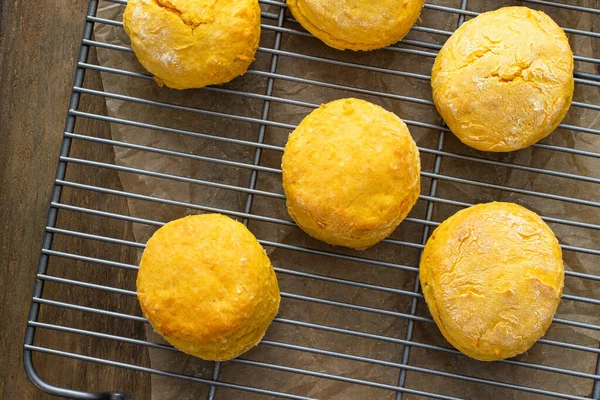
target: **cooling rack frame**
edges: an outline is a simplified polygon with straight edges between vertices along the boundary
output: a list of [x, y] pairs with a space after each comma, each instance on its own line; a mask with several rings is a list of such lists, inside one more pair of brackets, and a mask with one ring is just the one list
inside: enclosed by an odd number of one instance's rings
[[[97, 260], [89, 257], [65, 254], [52, 249], [53, 236], [59, 233], [142, 248], [143, 244], [78, 232], [68, 232], [55, 227], [60, 209], [92, 213], [106, 217], [159, 226], [157, 221], [142, 220], [136, 217], [117, 215], [97, 210], [87, 210], [61, 203], [61, 194], [64, 187], [77, 187], [89, 190], [82, 184], [65, 181], [67, 167], [70, 163], [94, 165], [94, 162], [69, 157], [72, 140], [92, 140], [124, 147], [129, 145], [106, 139], [84, 138], [74, 131], [76, 118], [90, 117], [78, 109], [82, 94], [97, 94], [83, 86], [86, 70], [111, 72], [111, 68], [88, 63], [90, 48], [97, 46], [120, 51], [132, 51], [129, 49], [98, 42], [93, 39], [94, 24], [101, 23], [119, 26], [120, 22], [100, 19], [95, 15], [100, 0], [89, 1], [47, 220], [23, 349], [24, 370], [35, 385], [47, 393], [78, 399], [129, 399], [125, 393], [84, 392], [47, 384], [37, 373], [33, 364], [33, 352], [57, 355], [110, 366], [126, 368], [210, 385], [209, 400], [215, 399], [219, 387], [250, 391], [268, 396], [307, 400], [309, 397], [274, 391], [219, 380], [221, 363], [214, 363], [212, 380], [35, 346], [35, 335], [38, 328], [84, 335], [174, 351], [172, 347], [140, 340], [39, 322], [39, 312], [42, 305], [61, 307], [145, 323], [144, 317], [125, 315], [114, 311], [94, 309], [43, 298], [44, 283], [48, 281], [63, 282], [135, 297], [135, 292], [46, 275], [49, 257], [64, 257], [135, 270], [135, 266], [106, 260]], [[454, 350], [413, 342], [413, 331], [416, 322], [432, 322], [426, 318], [417, 316], [417, 304], [422, 298], [416, 278], [412, 292], [396, 291], [411, 297], [409, 314], [392, 314], [408, 320], [405, 338], [388, 338], [366, 333], [376, 339], [393, 340], [404, 345], [400, 364], [314, 348], [268, 341], [264, 344], [365, 362], [373, 362], [399, 369], [397, 386], [242, 359], [235, 362], [393, 391], [400, 400], [404, 393], [440, 399], [455, 399], [455, 397], [405, 387], [407, 372], [439, 373], [442, 376], [554, 397], [571, 399], [600, 399], [600, 349], [595, 352], [597, 359], [595, 373], [575, 372], [544, 365], [525, 365], [527, 362], [508, 360], [502, 362], [557, 373], [574, 373], [591, 381], [589, 398], [409, 365], [411, 347], [424, 346], [434, 350], [456, 354]], [[263, 143], [267, 126], [278, 126], [291, 129], [294, 126], [269, 121], [269, 112], [272, 101], [285, 101], [272, 95], [277, 79], [291, 78], [277, 74], [278, 59], [284, 55], [322, 61], [319, 57], [288, 53], [280, 48], [282, 34], [311, 36], [302, 30], [287, 28], [284, 23], [292, 21], [284, 3], [276, 0], [261, 0], [260, 4], [279, 7], [279, 13], [263, 13], [263, 18], [276, 21], [276, 25], [263, 24], [263, 29], [275, 32], [272, 47], [264, 47], [258, 50], [271, 55], [269, 71], [249, 71], [249, 73], [266, 77], [265, 94], [243, 93], [263, 101], [261, 117], [259, 120], [241, 116], [259, 125], [252, 165], [244, 165], [243, 168], [251, 168], [249, 186], [242, 191], [247, 195], [243, 212], [226, 212], [247, 223], [249, 218], [262, 218], [252, 213], [253, 196], [265, 194], [256, 189], [257, 175], [269, 169], [260, 165], [262, 151], [274, 147]], [[471, 181], [440, 174], [443, 157], [474, 158], [445, 151], [445, 138], [449, 130], [441, 125], [436, 148], [420, 150], [434, 156], [433, 172], [423, 172], [423, 176], [432, 179], [427, 195], [420, 198], [427, 202], [425, 220], [411, 219], [423, 226], [421, 243], [399, 243], [421, 249], [429, 236], [431, 229], [438, 224], [432, 220], [434, 206], [439, 201], [462, 207], [470, 204], [436, 197], [438, 184], [441, 179], [490, 187], [498, 186], [499, 190], [507, 189], [497, 185]], [[576, 61], [593, 63], [598, 73], [575, 72], [576, 83], [600, 87], [600, 60], [575, 55]], [[425, 7], [458, 15], [458, 28], [467, 18], [478, 14], [468, 9], [468, 0], [462, 0], [459, 9], [427, 3]], [[600, 183], [600, 179], [516, 164], [509, 167], [567, 178]], [[557, 7], [600, 15], [600, 9], [593, 9], [554, 1], [530, 0], [525, 2], [534, 5]], [[403, 52], [431, 57], [427, 50], [439, 50], [440, 45], [407, 39], [401, 43], [425, 50], [403, 48]], [[279, 322], [360, 336], [362, 333], [340, 328], [278, 318]], [[308, 274], [308, 277], [347, 285], [393, 291], [391, 288]], [[536, 144], [537, 147], [600, 158], [600, 153]], [[555, 322], [590, 329], [600, 328], [583, 322], [555, 319]], [[600, 250], [564, 245], [562, 249], [600, 255]], [[565, 129], [600, 135], [599, 130], [570, 125], [562, 125]], [[545, 220], [550, 222], [575, 223], [598, 230], [600, 226], [548, 217]], [[375, 70], [373, 67], [330, 59], [328, 63]], [[566, 29], [567, 33], [600, 38], [600, 33]], [[600, 304], [600, 300], [583, 298], [576, 295], [565, 295], [566, 299]], [[584, 279], [600, 280], [600, 277], [571, 271], [567, 274]], [[148, 173], [148, 171], [136, 171], [119, 166], [97, 165], [106, 168], [135, 173]], [[151, 79], [151, 76], [125, 71], [115, 72], [142, 79]], [[588, 108], [600, 112], [600, 106], [575, 102], [574, 106]], [[447, 35], [450, 33], [419, 26], [413, 29]], [[543, 194], [552, 200], [571, 201], [571, 198], [551, 194]], [[366, 89], [350, 88], [355, 93], [385, 95]], [[398, 95], [393, 98], [429, 104], [427, 101]], [[509, 188], [524, 195], [541, 195], [525, 189]], [[333, 301], [310, 298], [305, 300], [340, 306]], [[506, 165], [500, 161], [477, 159], [483, 164]], [[162, 151], [129, 144], [130, 148], [159, 152]], [[580, 346], [541, 339], [551, 345]], [[278, 271], [303, 277], [303, 273], [279, 269]], [[350, 305], [345, 306], [365, 311], [372, 311], [368, 307]], [[404, 73], [416, 79], [429, 79], [418, 74]], [[418, 121], [409, 121], [409, 125], [428, 126]], [[320, 82], [333, 87], [348, 89], [342, 85]], [[338, 257], [352, 260], [360, 258], [338, 254]], [[229, 92], [224, 88], [207, 88], [206, 90]], [[264, 245], [285, 246], [287, 245], [263, 241]], [[126, 0], [104, 0], [126, 5]], [[294, 78], [310, 85], [310, 79]], [[284, 297], [303, 298], [299, 295], [285, 294]], [[580, 199], [581, 204], [598, 204]], [[169, 107], [185, 109], [185, 106], [167, 105]], [[104, 117], [104, 121], [113, 122], [113, 117]], [[110, 188], [100, 193], [111, 194]], [[162, 154], [174, 155], [165, 149]], [[209, 207], [198, 209], [211, 212]], [[416, 267], [405, 267], [416, 272]], [[225, 161], [210, 160], [214, 162], [229, 163]], [[109, 99], [111, 94], [103, 93]]]

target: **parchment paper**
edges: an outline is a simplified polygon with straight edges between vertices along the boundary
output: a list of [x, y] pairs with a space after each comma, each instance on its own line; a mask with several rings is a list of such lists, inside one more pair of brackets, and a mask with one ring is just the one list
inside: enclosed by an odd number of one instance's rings
[[[202, 161], [204, 157], [252, 165], [255, 147], [214, 140], [190, 132], [246, 141], [256, 141], [260, 125], [240, 119], [233, 120], [186, 109], [166, 109], [148, 104], [107, 98], [108, 116], [163, 126], [166, 131], [117, 123], [111, 125], [114, 140], [186, 153], [189, 159], [114, 146], [117, 165], [154, 171], [183, 177], [177, 181], [121, 172], [123, 190], [183, 203], [167, 204], [129, 199], [129, 209], [132, 216], [166, 222], [186, 215], [212, 210], [203, 206], [243, 212], [247, 193], [227, 189], [224, 185], [248, 187], [250, 169]], [[378, 340], [288, 324], [273, 323], [264, 339], [400, 363], [404, 346], [392, 338], [405, 339], [407, 322], [396, 313], [410, 313], [410, 296], [352, 286], [278, 273], [281, 292], [385, 310], [375, 313], [284, 297], [278, 317], [379, 335], [393, 340]], [[275, 267], [412, 291], [420, 248], [383, 243], [363, 252], [332, 248], [308, 237], [296, 227], [252, 219], [248, 226], [259, 239], [284, 244], [277, 247], [265, 246]], [[393, 97], [399, 95], [431, 100], [429, 81], [283, 56], [278, 61], [277, 73], [316, 81], [336, 83], [390, 94], [382, 97], [329, 88], [298, 81], [276, 79], [273, 96], [316, 105], [342, 97], [359, 97], [381, 105], [404, 119], [440, 126], [442, 121], [431, 104], [416, 104]], [[410, 365], [579, 395], [590, 395], [592, 381], [500, 363], [482, 363], [458, 355], [411, 347]], [[388, 390], [229, 362], [222, 365], [220, 380], [313, 397], [332, 399], [393, 399], [394, 393]], [[110, 73], [101, 73], [105, 91], [160, 102], [260, 119], [264, 100], [210, 90], [179, 91], [158, 87], [153, 81]], [[453, 158], [443, 157], [441, 174], [593, 201], [600, 201], [598, 184]], [[393, 385], [397, 384], [398, 368], [263, 345], [248, 352], [243, 358]], [[468, 204], [497, 200], [517, 202], [547, 217], [600, 224], [600, 217], [594, 207], [441, 180], [436, 195]], [[312, 37], [283, 34], [281, 50], [401, 71], [429, 75], [434, 58], [388, 50], [359, 53], [334, 51]], [[533, 147], [509, 154], [484, 154], [468, 148], [448, 132], [445, 151], [598, 178], [599, 159]], [[468, 398], [503, 399], [534, 399], [542, 396], [409, 371], [406, 387]], [[593, 374], [595, 354], [538, 343], [530, 351], [516, 359]], [[256, 189], [277, 195], [255, 195], [252, 210], [253, 214], [288, 221], [279, 173], [260, 171]], [[211, 377], [212, 364], [179, 353], [150, 349], [151, 367], [206, 378]], [[155, 400], [204, 398], [208, 386], [153, 376], [151, 389]], [[600, 332], [554, 323], [545, 338], [598, 348]], [[590, 248], [600, 248], [598, 231], [562, 224], [550, 223], [562, 243]], [[600, 152], [600, 139], [590, 134], [559, 130], [542, 143]], [[562, 26], [599, 32], [600, 20], [592, 14], [544, 8]], [[556, 317], [599, 324], [598, 306], [563, 299]], [[100, 48], [96, 49], [100, 65], [144, 74], [133, 54]], [[296, 125], [313, 109], [301, 105], [272, 102], [269, 120]], [[567, 270], [600, 274], [597, 256], [567, 251], [563, 254]], [[425, 9], [418, 25], [452, 32], [458, 23], [457, 15]], [[220, 88], [264, 95], [267, 77], [248, 74]], [[600, 111], [573, 107], [564, 123], [596, 129], [600, 127]], [[408, 270], [381, 266], [285, 249], [295, 246], [409, 266]], [[433, 323], [417, 322], [414, 341], [450, 348]], [[598, 299], [598, 285], [595, 281], [566, 277], [565, 293]], [[121, 27], [96, 24], [95, 40], [128, 47], [129, 41]], [[600, 58], [600, 39], [569, 35], [576, 55]], [[410, 123], [411, 132], [421, 148], [437, 148], [439, 130]], [[424, 226], [406, 220], [393, 235], [392, 239], [420, 244]], [[269, 125], [264, 138], [267, 145], [284, 146], [291, 129]], [[600, 105], [600, 88], [577, 84], [575, 100]], [[98, 17], [120, 21], [124, 6], [101, 2]], [[470, 0], [469, 10], [482, 11], [519, 2]], [[266, 396], [218, 388], [216, 397], [227, 399], [252, 399]], [[281, 151], [265, 149], [260, 165], [278, 169], [281, 161]], [[437, 202], [433, 220], [439, 222], [458, 210], [457, 206]], [[413, 31], [407, 38], [442, 44], [446, 36]], [[134, 223], [136, 241], [145, 242], [157, 227]], [[259, 52], [251, 70], [268, 71], [272, 55]], [[420, 200], [411, 213], [411, 218], [425, 219], [426, 201]], [[433, 171], [434, 155], [422, 151], [423, 171]], [[261, 47], [273, 46], [274, 32], [263, 28]], [[577, 63], [578, 72], [596, 73], [592, 63]], [[459, 0], [434, 1], [432, 3], [459, 8]], [[431, 317], [420, 299], [418, 316]], [[429, 194], [431, 179], [423, 178], [423, 194]], [[161, 342], [160, 338], [148, 328], [148, 340]], [[575, 2], [588, 7], [598, 6], [594, 0]], [[285, 27], [302, 30], [297, 24], [287, 22]], [[277, 6], [267, 11], [278, 12]]]

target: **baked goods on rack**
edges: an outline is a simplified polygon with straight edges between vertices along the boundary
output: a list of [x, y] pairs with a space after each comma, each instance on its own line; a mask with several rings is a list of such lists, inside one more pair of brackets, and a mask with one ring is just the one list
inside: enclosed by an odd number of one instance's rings
[[238, 356], [258, 344], [278, 311], [280, 300], [277, 278], [266, 253], [253, 235], [244, 225], [225, 216], [216, 214], [207, 214], [187, 217], [170, 222], [155, 232], [148, 242], [141, 260], [137, 281], [138, 298], [142, 309], [155, 331], [183, 352], [208, 360], [227, 360]]
[[310, 235], [329, 244], [361, 249], [372, 246], [392, 233], [413, 207], [420, 193], [420, 162], [418, 149], [405, 123], [394, 114], [366, 101], [351, 98], [338, 100], [322, 105], [305, 118], [290, 136], [284, 152], [282, 164], [284, 190], [287, 197], [287, 207], [290, 215], [302, 229]]
[[478, 360], [491, 361], [513, 357], [526, 351], [543, 336], [551, 323], [560, 301], [564, 282], [564, 270], [561, 249], [555, 235], [543, 220], [535, 213], [515, 204], [498, 202], [477, 205], [460, 211], [442, 223], [434, 232], [425, 246], [420, 265], [420, 279], [426, 302], [437, 325], [444, 336], [452, 345], [465, 354]]
[[146, 70], [153, 74], [158, 84], [177, 89], [198, 88], [210, 85], [225, 83], [246, 72], [254, 57], [260, 38], [260, 25], [261, 11], [257, 0], [224, 0], [217, 2], [213, 0], [129, 0], [123, 16], [124, 29], [131, 41], [131, 45], [139, 61]]
[[572, 100], [574, 88], [574, 63], [572, 51], [564, 31], [545, 13], [524, 7], [508, 7], [481, 14], [458, 28], [439, 52], [432, 71], [433, 99], [438, 110], [453, 133], [467, 145], [483, 151], [504, 152], [525, 148], [544, 138], [554, 131], [566, 115]]
[[304, 28], [331, 47], [342, 50], [348, 49], [355, 50], [371, 50], [381, 48], [392, 44], [402, 39], [409, 31], [419, 17], [424, 1], [420, 0], [378, 0], [374, 1], [358, 0], [288, 0], [287, 4], [295, 18]]

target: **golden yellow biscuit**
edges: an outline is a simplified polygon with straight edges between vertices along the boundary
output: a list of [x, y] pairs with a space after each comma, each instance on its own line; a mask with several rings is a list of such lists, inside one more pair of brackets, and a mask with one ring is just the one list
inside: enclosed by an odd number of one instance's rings
[[348, 49], [355, 50], [371, 50], [381, 48], [392, 44], [400, 40], [407, 34], [418, 18], [423, 6], [424, 0], [378, 0], [374, 1], [360, 0], [288, 0], [287, 3], [296, 20], [308, 31], [331, 47], [342, 50]]
[[138, 297], [142, 310], [154, 329], [173, 345], [184, 352], [208, 360], [227, 360], [238, 356], [258, 344], [279, 309], [280, 297], [277, 279], [268, 257], [252, 233], [242, 224], [222, 215], [208, 214], [187, 217], [170, 222], [155, 232], [148, 242], [142, 257], [137, 280]]
[[441, 224], [434, 232], [425, 247], [420, 264], [420, 279], [426, 302], [437, 325], [444, 336], [453, 346], [470, 357], [484, 361], [492, 361], [508, 358], [525, 352], [543, 335], [550, 325], [560, 301], [564, 280], [564, 270], [561, 249], [552, 231], [537, 214], [518, 205], [510, 203], [489, 203], [474, 206], [460, 211]]
[[327, 243], [358, 249], [363, 249], [373, 245], [391, 234], [410, 211], [420, 194], [420, 162], [418, 149], [403, 121], [394, 114], [366, 101], [355, 99], [342, 99], [321, 106], [304, 119], [290, 136], [285, 149], [282, 163], [283, 177], [283, 186], [287, 199], [288, 212], [301, 228], [310, 235]]
[[245, 73], [253, 60], [260, 39], [260, 8], [257, 0], [154, 0], [129, 0], [123, 16], [124, 29], [131, 41], [131, 45], [140, 63], [153, 74], [158, 84], [177, 89], [196, 88], [228, 82], [234, 78]]
[[437, 56], [432, 73], [433, 99], [438, 110], [453, 133], [465, 144], [482, 151], [505, 152], [525, 148], [544, 138], [557, 128], [569, 109], [574, 92], [573, 57], [565, 32], [546, 14], [523, 7], [507, 7], [482, 14], [464, 24], [451, 36]]

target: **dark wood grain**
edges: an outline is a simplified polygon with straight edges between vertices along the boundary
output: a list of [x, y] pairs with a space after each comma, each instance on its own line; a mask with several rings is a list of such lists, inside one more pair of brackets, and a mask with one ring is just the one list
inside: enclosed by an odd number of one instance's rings
[[[21, 356], [24, 333], [55, 169], [60, 146], [87, 1], [55, 0], [44, 4], [22, 0], [0, 0], [0, 345], [0, 399], [28, 399], [49, 398], [30, 383], [23, 370]], [[88, 390], [122, 390], [138, 399], [149, 398], [149, 376], [41, 355], [36, 355], [34, 359], [38, 373], [49, 383]], [[49, 331], [40, 332], [39, 344], [100, 356], [125, 359], [141, 364], [149, 364], [144, 349], [127, 347]], [[123, 323], [117, 327], [108, 326], [105, 320], [52, 309], [43, 309], [40, 318], [77, 325], [85, 324], [86, 329], [102, 331], [109, 329], [120, 335], [143, 336], [143, 326]], [[107, 236], [126, 238], [131, 237], [130, 225], [120, 223], [105, 223], [73, 213], [60, 212], [59, 223], [84, 232], [97, 230], [99, 225]], [[89, 207], [127, 214], [127, 208], [124, 199], [108, 199], [88, 194], [65, 192], [63, 199], [67, 202], [79, 202]], [[131, 288], [134, 280], [133, 273], [88, 268], [84, 280], [102, 279], [105, 284]], [[68, 179], [109, 187], [120, 187], [115, 173], [91, 174], [88, 169], [68, 168]], [[107, 162], [115, 162], [111, 147], [74, 142], [73, 154]], [[116, 255], [114, 248], [98, 247], [93, 249], [98, 256], [134, 263], [137, 257], [133, 250], [121, 249]], [[66, 301], [74, 301], [86, 295], [80, 291], [48, 285], [45, 296], [59, 296]], [[118, 302], [120, 310], [137, 311], [135, 299], [125, 302], [106, 296], [93, 306], [111, 308]], [[110, 137], [109, 126], [78, 120], [78, 129], [103, 137]], [[50, 265], [53, 273], [69, 276], [83, 266], [76, 263], [56, 262]], [[101, 98], [83, 98], [81, 109], [102, 112], [105, 106]], [[92, 246], [68, 237], [57, 237], [54, 245], [82, 249]], [[101, 87], [99, 75], [87, 74], [86, 82], [87, 87]]]

